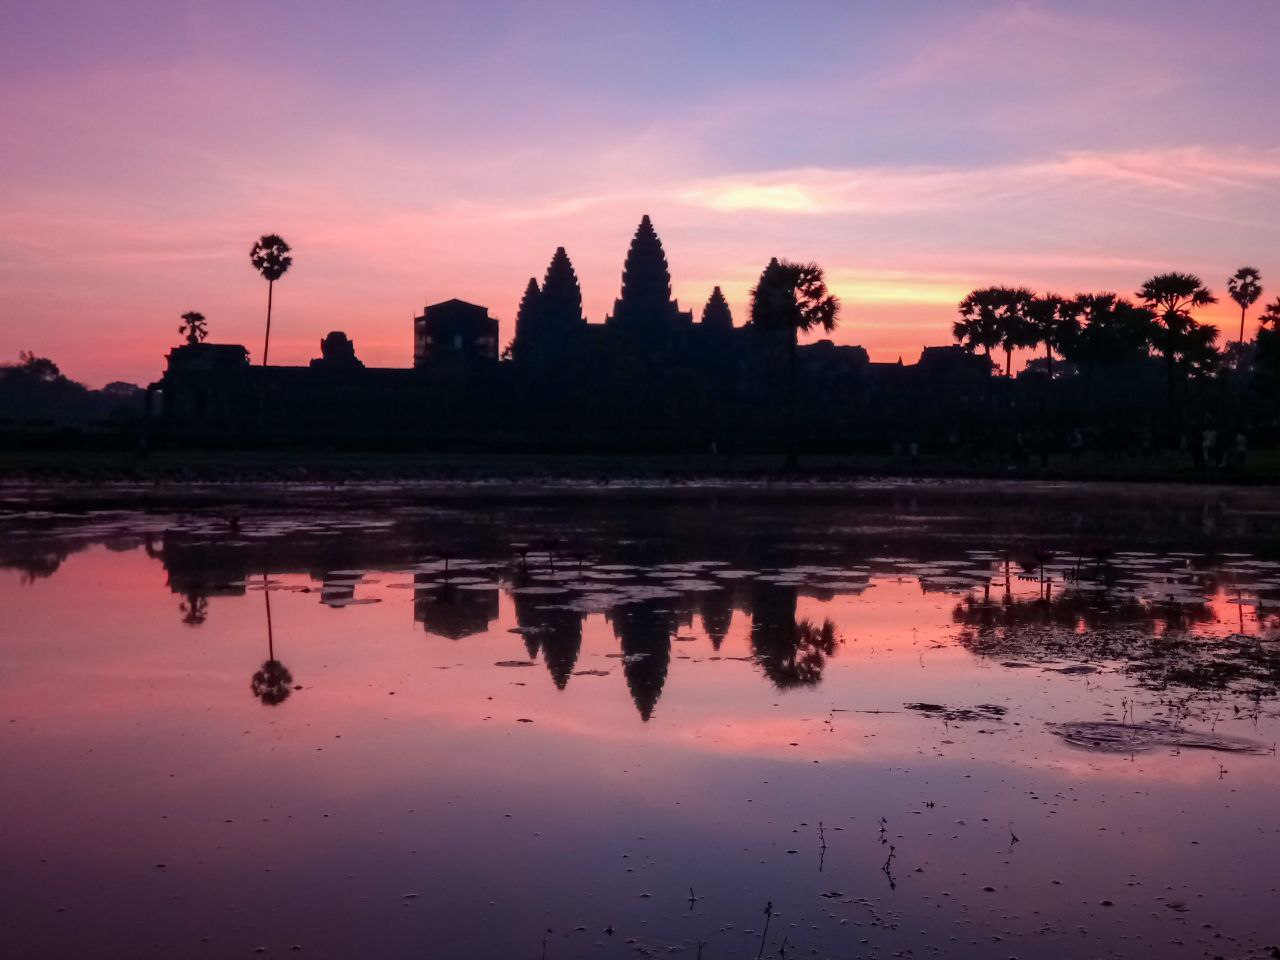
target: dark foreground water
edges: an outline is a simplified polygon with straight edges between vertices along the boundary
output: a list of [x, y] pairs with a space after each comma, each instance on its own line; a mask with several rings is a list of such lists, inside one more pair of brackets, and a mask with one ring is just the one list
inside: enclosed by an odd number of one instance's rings
[[13, 501], [0, 520], [0, 950], [8, 957], [695, 957], [1266, 957], [1279, 938], [1280, 544], [1268, 498], [1209, 492], [1017, 494], [938, 487], [839, 499], [721, 494], [409, 502], [314, 494], [295, 508], [224, 504], [208, 510], [43, 511]]

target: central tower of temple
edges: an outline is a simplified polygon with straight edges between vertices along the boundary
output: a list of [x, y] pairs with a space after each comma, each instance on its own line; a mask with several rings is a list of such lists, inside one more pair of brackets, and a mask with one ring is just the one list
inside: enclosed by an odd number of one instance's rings
[[692, 323], [692, 313], [682, 311], [671, 295], [671, 282], [669, 268], [661, 242], [647, 213], [642, 218], [633, 238], [624, 264], [621, 295], [615, 302], [613, 311], [606, 321], [609, 327], [630, 337], [640, 345], [655, 349], [672, 348]]

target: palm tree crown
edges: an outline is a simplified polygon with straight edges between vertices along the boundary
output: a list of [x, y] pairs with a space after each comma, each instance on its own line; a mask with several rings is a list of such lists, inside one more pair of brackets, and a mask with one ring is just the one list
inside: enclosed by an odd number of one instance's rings
[[1048, 377], [1053, 378], [1053, 355], [1055, 351], [1061, 355], [1074, 341], [1079, 332], [1079, 320], [1080, 308], [1074, 300], [1065, 299], [1055, 294], [1048, 294], [1034, 298], [1027, 308], [1027, 320], [1031, 339], [1045, 347]]
[[989, 358], [992, 348], [1002, 347], [1006, 354], [1006, 376], [1011, 376], [1011, 355], [1014, 349], [1034, 345], [1038, 342], [1028, 314], [1036, 296], [1028, 289], [999, 286], [973, 290], [959, 305], [960, 319], [953, 324], [953, 335], [969, 351], [981, 347]]
[[1260, 298], [1263, 291], [1261, 280], [1260, 271], [1253, 267], [1246, 266], [1238, 269], [1227, 281], [1228, 295], [1241, 307], [1241, 318], [1239, 342], [1244, 342], [1244, 328], [1247, 309], [1255, 303]]
[[765, 268], [757, 285], [751, 292], [750, 324], [764, 331], [789, 331], [792, 338], [818, 327], [828, 332], [834, 330], [838, 322], [840, 303], [837, 297], [828, 293], [822, 269], [815, 264], [798, 264], [773, 258]]
[[1089, 367], [1118, 365], [1147, 355], [1154, 324], [1154, 314], [1147, 308], [1137, 306], [1113, 293], [1079, 294], [1073, 300], [1073, 309], [1081, 322], [1076, 333], [1062, 351], [1065, 358], [1074, 363]]
[[1276, 332], [1280, 333], [1280, 296], [1275, 301], [1266, 306], [1259, 319], [1261, 325], [1267, 327]]
[[1217, 299], [1203, 284], [1198, 276], [1173, 272], [1155, 276], [1147, 280], [1137, 294], [1167, 327], [1173, 327], [1192, 321], [1190, 309], [1216, 303]]
[[1217, 302], [1217, 298], [1205, 287], [1198, 276], [1176, 272], [1154, 276], [1144, 283], [1138, 294], [1155, 316], [1150, 345], [1165, 361], [1168, 366], [1171, 388], [1175, 368], [1194, 373], [1204, 373], [1218, 357], [1214, 344], [1219, 333], [1214, 327], [1201, 324], [1191, 316], [1190, 310]]
[[187, 344], [194, 345], [204, 341], [207, 336], [207, 327], [206, 320], [203, 314], [196, 311], [188, 311], [181, 316], [182, 323], [178, 329], [179, 333], [185, 335]]
[[280, 236], [273, 234], [261, 236], [251, 250], [250, 257], [253, 267], [270, 283], [281, 278], [292, 264], [291, 248]]

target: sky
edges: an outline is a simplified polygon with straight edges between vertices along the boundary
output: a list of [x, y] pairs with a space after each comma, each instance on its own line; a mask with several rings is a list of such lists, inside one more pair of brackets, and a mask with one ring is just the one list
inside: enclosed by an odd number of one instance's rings
[[522, 289], [562, 244], [577, 267], [589, 320], [603, 321], [619, 291], [622, 260], [641, 214], [649, 213], [664, 243], [680, 305], [697, 312], [718, 283], [742, 324], [750, 288], [770, 256], [819, 262], [845, 305], [837, 342], [863, 344], [875, 360], [914, 360], [923, 345], [949, 342], [956, 304], [973, 287], [1006, 282], [1059, 293], [1110, 290], [1131, 295], [1148, 275], [1173, 269], [1197, 273], [1224, 301], [1203, 316], [1234, 331], [1240, 316], [1225, 294], [1225, 278], [1242, 264], [1261, 268], [1268, 302], [1280, 289], [1280, 3], [1261, 0], [778, 2], [695, 0], [496, 2], [304, 2], [48, 0], [0, 5], [0, 363], [31, 349], [86, 383], [157, 380], [184, 311], [205, 313], [212, 341], [244, 343], [260, 359], [267, 290], [247, 256], [259, 234], [278, 232], [295, 248], [294, 268], [275, 286], [271, 361], [306, 364], [330, 329], [347, 331], [367, 365], [407, 366], [412, 360], [412, 318], [427, 304], [457, 296], [489, 307], [509, 339]]

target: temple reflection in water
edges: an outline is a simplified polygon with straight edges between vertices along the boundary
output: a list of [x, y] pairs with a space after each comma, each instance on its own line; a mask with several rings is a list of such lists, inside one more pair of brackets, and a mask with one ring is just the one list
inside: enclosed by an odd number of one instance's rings
[[[978, 657], [1017, 666], [1067, 660], [1081, 670], [1117, 663], [1144, 687], [1246, 693], [1279, 685], [1280, 661], [1251, 638], [1275, 631], [1280, 622], [1280, 560], [1188, 550], [1122, 551], [1101, 544], [1054, 551], [1042, 546], [986, 549], [923, 539], [884, 549], [873, 542], [760, 552], [746, 534], [715, 541], [719, 527], [700, 514], [665, 511], [658, 514], [610, 514], [607, 528], [549, 537], [543, 514], [532, 514], [539, 529], [460, 514], [461, 520], [322, 516], [241, 519], [234, 513], [133, 523], [128, 534], [83, 523], [61, 537], [12, 538], [0, 551], [0, 565], [18, 568], [27, 582], [49, 577], [75, 552], [99, 544], [115, 551], [140, 548], [163, 568], [169, 590], [178, 596], [176, 621], [193, 630], [208, 623], [217, 598], [261, 599], [263, 654], [251, 672], [251, 690], [265, 705], [280, 705], [313, 677], [295, 676], [285, 664], [300, 648], [292, 637], [281, 654], [271, 630], [272, 594], [307, 594], [306, 601], [335, 610], [402, 597], [412, 620], [426, 636], [453, 643], [481, 637], [515, 665], [542, 664], [556, 690], [566, 691], [580, 674], [620, 673], [642, 720], [654, 717], [677, 659], [748, 661], [775, 690], [816, 688], [857, 625], [833, 600], [856, 597], [871, 587], [939, 595], [950, 604], [951, 640]], [[666, 546], [683, 535], [695, 556], [733, 558], [688, 560]], [[671, 527], [657, 531], [650, 522], [656, 515]]]

